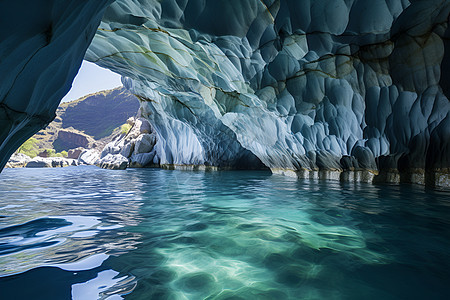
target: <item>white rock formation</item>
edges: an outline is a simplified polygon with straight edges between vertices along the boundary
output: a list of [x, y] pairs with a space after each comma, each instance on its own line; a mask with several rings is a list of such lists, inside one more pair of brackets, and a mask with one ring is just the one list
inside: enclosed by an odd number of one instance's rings
[[10, 158], [8, 161], [8, 163], [6, 165], [7, 168], [18, 168], [25, 167], [27, 164], [31, 159], [30, 157], [22, 153], [14, 153]]
[[86, 149], [82, 151], [78, 158], [78, 164], [83, 165], [95, 165], [99, 159], [100, 157], [100, 153], [94, 149]]
[[107, 155], [99, 160], [96, 164], [100, 167], [106, 169], [123, 170], [127, 168], [128, 164], [128, 159], [120, 154], [107, 154]]
[[[449, 0], [357, 0], [315, 1], [281, 0], [212, 1], [194, 0], [115, 0], [106, 11], [96, 35], [84, 58], [124, 75], [123, 83], [141, 99], [141, 116], [149, 120], [156, 134], [155, 155], [160, 164], [209, 165], [223, 167], [248, 167], [264, 165], [277, 172], [292, 173], [302, 176], [333, 178], [343, 170], [380, 172], [377, 178], [384, 181], [428, 182], [432, 185], [450, 185], [450, 101], [450, 57]], [[25, 126], [21, 122], [28, 116], [52, 113], [62, 86], [67, 87], [73, 75], [60, 84], [48, 78], [67, 78], [54, 75], [54, 65], [45, 60], [39, 65], [46, 73], [27, 67], [27, 56], [19, 55], [0, 60], [0, 74], [11, 73], [0, 91], [5, 123], [0, 151], [8, 155], [18, 146], [20, 138], [45, 123], [49, 118], [31, 118], [36, 121]], [[52, 57], [78, 62], [86, 43], [67, 43], [52, 52]], [[146, 162], [151, 155], [142, 161], [125, 144], [107, 149], [108, 154], [134, 155], [136, 162]], [[83, 24], [92, 26], [102, 8], [100, 3], [84, 15]], [[371, 176], [344, 173], [344, 178], [366, 178], [373, 180]], [[5, 69], [18, 70], [12, 66], [25, 66], [21, 72], [1, 72]], [[87, 9], [93, 2], [87, 1], [77, 5]], [[26, 49], [39, 49], [40, 44], [32, 44]], [[45, 37], [45, 28], [37, 28], [37, 32]], [[35, 113], [28, 110], [37, 107], [42, 111]], [[34, 85], [25, 85], [30, 76]], [[23, 95], [17, 86], [26, 86]], [[15, 114], [14, 111], [26, 111], [26, 115]], [[9, 49], [20, 49], [18, 42]], [[77, 19], [75, 11], [67, 17]], [[24, 31], [32, 31], [26, 22]], [[17, 34], [17, 41], [26, 39]]]
[[[131, 127], [129, 132], [120, 136], [115, 140], [107, 144], [102, 151], [100, 158], [95, 164], [103, 168], [114, 169], [123, 169], [128, 166], [133, 167], [144, 167], [151, 164], [158, 164], [159, 162], [155, 147], [156, 141], [156, 135], [152, 130], [150, 123], [145, 118], [130, 118], [127, 122]], [[126, 159], [127, 164], [124, 163]]]
[[450, 83], [443, 77], [450, 62], [447, 28], [450, 2], [440, 0], [414, 1], [360, 0], [338, 1], [251, 0], [239, 2], [229, 1], [137, 1], [117, 0], [107, 9], [96, 37], [87, 52], [87, 59], [123, 75], [125, 85], [141, 98], [141, 114], [150, 120], [157, 133], [157, 150], [162, 164], [209, 164], [219, 166], [239, 166], [245, 162], [255, 164], [256, 157], [273, 170], [292, 170], [301, 174], [306, 170], [336, 171], [365, 169], [375, 172], [384, 164], [391, 166], [388, 170], [415, 172], [415, 170], [448, 170], [450, 158], [448, 123], [450, 116]]

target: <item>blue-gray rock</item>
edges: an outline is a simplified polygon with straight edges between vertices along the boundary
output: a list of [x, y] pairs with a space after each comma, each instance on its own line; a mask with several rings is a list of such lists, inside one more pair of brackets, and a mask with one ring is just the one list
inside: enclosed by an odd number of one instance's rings
[[[115, 0], [106, 10], [96, 34], [85, 55], [86, 59], [122, 75], [123, 85], [140, 98], [139, 118], [148, 120], [156, 138], [154, 159], [162, 165], [206, 165], [236, 168], [262, 164], [274, 170], [339, 170], [344, 163], [346, 168], [361, 168], [377, 173], [379, 157], [395, 157], [402, 170], [418, 169], [444, 174], [433, 182], [448, 182], [449, 159], [450, 85], [447, 77], [450, 67], [450, 54], [448, 20], [450, 1], [434, 0], [403, 1], [371, 0], [326, 1], [268, 0], [230, 1]], [[8, 39], [0, 35], [0, 48], [11, 54], [0, 59], [0, 74], [7, 74], [0, 90], [2, 125], [0, 152], [7, 157], [27, 136], [50, 120], [58, 101], [69, 86], [106, 4], [93, 1], [68, 1], [65, 24], [77, 24], [77, 28], [70, 27], [65, 31], [31, 26], [33, 22], [25, 19], [13, 34], [15, 43], [5, 44]], [[139, 136], [131, 137], [122, 144], [114, 144], [102, 154], [133, 154], [135, 149], [123, 147]], [[83, 36], [70, 43], [59, 43], [47, 32], [66, 33], [60, 39]], [[14, 24], [13, 13], [3, 8], [1, 22]], [[38, 39], [25, 50], [20, 50], [21, 41], [41, 36], [46, 38]], [[37, 10], [50, 10], [52, 4], [43, 5], [43, 1], [32, 1]], [[52, 60], [38, 60], [44, 55], [50, 56]], [[68, 76], [53, 76], [58, 70]], [[61, 24], [57, 22], [38, 22], [42, 24]], [[343, 159], [351, 155], [356, 161]]]
[[102, 168], [106, 169], [119, 170], [123, 170], [127, 168], [128, 164], [128, 159], [120, 154], [114, 154], [116, 155], [111, 154], [107, 154], [107, 155], [96, 162], [96, 166], [97, 165]]
[[78, 164], [83, 165], [83, 164], [88, 165], [95, 165], [97, 161], [98, 161], [100, 157], [100, 153], [94, 149], [87, 149], [83, 151], [82, 151], [78, 158]]

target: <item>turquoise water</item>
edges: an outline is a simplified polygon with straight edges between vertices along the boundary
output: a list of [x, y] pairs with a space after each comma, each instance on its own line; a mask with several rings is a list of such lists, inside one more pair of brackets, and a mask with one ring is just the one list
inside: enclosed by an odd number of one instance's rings
[[302, 299], [450, 299], [450, 193], [424, 190], [413, 186], [378, 186], [362, 184], [344, 184], [336, 182], [297, 180], [264, 172], [229, 171], [225, 172], [188, 172], [153, 169], [105, 170], [92, 167], [69, 167], [60, 169], [7, 169], [0, 176], [0, 299]]

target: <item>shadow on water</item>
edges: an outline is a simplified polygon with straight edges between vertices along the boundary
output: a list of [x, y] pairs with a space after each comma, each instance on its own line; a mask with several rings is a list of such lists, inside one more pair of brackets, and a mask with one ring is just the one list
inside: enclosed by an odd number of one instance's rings
[[[8, 170], [1, 175], [0, 198], [5, 199], [0, 210], [0, 271], [0, 293], [20, 299], [70, 299], [94, 299], [111, 296], [129, 299], [381, 299], [443, 299], [450, 296], [446, 286], [450, 278], [450, 223], [450, 195], [444, 192], [423, 190], [412, 186], [381, 186], [300, 180], [274, 175], [263, 171], [205, 172], [188, 172], [153, 169], [129, 170], [117, 172], [92, 168], [68, 168], [47, 170]], [[35, 293], [19, 288], [28, 285]], [[25, 184], [22, 178], [30, 178]]]

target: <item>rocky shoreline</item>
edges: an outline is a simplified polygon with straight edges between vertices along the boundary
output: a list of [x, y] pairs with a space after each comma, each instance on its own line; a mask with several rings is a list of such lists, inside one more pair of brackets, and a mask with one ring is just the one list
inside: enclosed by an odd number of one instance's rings
[[159, 166], [159, 160], [154, 147], [156, 143], [156, 134], [147, 120], [143, 118], [132, 118], [127, 119], [127, 124], [131, 127], [128, 132], [120, 134], [111, 142], [106, 145], [100, 153], [96, 148], [88, 149], [78, 148], [69, 150], [68, 157], [41, 157], [39, 156], [32, 158], [22, 153], [14, 153], [9, 160], [5, 167], [8, 168], [19, 168], [23, 167], [30, 168], [41, 168], [60, 167], [84, 165], [95, 165], [99, 167], [107, 169], [122, 170], [128, 167], [134, 167], [139, 168], [151, 165]]
[[61, 157], [39, 157], [31, 158], [25, 154], [19, 153], [14, 153], [11, 157], [5, 167], [6, 168], [23, 168], [21, 167], [30, 168], [52, 168], [57, 167], [78, 166], [79, 164], [77, 159]]

